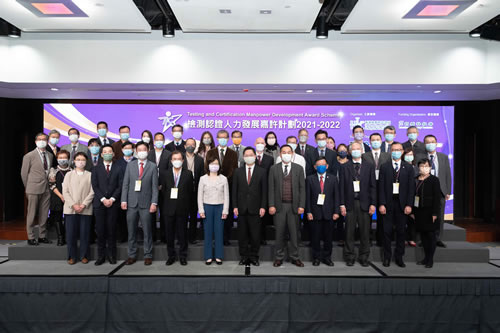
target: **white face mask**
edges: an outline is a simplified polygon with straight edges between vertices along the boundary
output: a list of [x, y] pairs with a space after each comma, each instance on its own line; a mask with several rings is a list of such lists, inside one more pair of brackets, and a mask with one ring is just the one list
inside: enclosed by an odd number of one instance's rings
[[175, 160], [171, 162], [173, 163], [172, 164], [175, 169], [176, 167], [176, 169], [181, 167], [183, 163], [181, 160]]
[[149, 144], [151, 140], [150, 137], [142, 137], [142, 141]]
[[420, 174], [425, 175], [426, 175], [430, 173], [430, 167], [426, 166], [422, 167], [419, 168]]
[[36, 144], [37, 148], [42, 149], [46, 148], [47, 144], [47, 141], [43, 140], [38, 140], [40, 141], [36, 141]]
[[173, 132], [173, 137], [176, 139], [180, 139], [182, 136], [182, 132]]
[[69, 136], [69, 140], [73, 143], [76, 143], [78, 141], [79, 137], [77, 134], [73, 134]]
[[258, 143], [260, 144], [256, 144], [256, 150], [257, 152], [261, 152], [264, 151], [265, 147], [265, 144]]
[[292, 154], [283, 153], [281, 156], [282, 161], [286, 163], [289, 163], [292, 159]]
[[256, 157], [254, 156], [246, 156], [248, 157], [244, 157], [244, 160], [247, 165], [253, 165], [255, 163]]
[[274, 138], [268, 138], [268, 139], [267, 141], [270, 146], [272, 146], [276, 144], [276, 139]]
[[76, 162], [75, 160], [75, 164], [76, 168], [84, 169], [83, 168], [85, 167], [86, 163], [86, 161], [77, 160]]
[[146, 151], [139, 151], [141, 152], [137, 152], [138, 159], [143, 160], [145, 160], [147, 158], [148, 152]]
[[299, 136], [299, 142], [302, 143], [306, 143], [308, 139], [308, 136], [307, 136], [301, 135], [303, 136]]

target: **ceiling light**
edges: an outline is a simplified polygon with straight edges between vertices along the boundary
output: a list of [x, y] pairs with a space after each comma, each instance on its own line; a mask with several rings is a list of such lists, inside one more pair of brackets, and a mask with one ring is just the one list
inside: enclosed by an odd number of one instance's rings
[[15, 0], [35, 15], [39, 17], [88, 17], [88, 15], [84, 12], [71, 0]]
[[327, 39], [328, 37], [328, 31], [327, 27], [326, 18], [324, 15], [320, 15], [318, 19], [318, 21], [316, 29], [316, 38], [319, 39]]
[[435, 90], [434, 93], [437, 94], [441, 93], [441, 91], [439, 90]]
[[314, 91], [312, 90], [306, 90], [306, 93], [312, 93]]
[[163, 22], [163, 37], [167, 38], [171, 38], [175, 37], [175, 34], [174, 23], [172, 20], [168, 19], [164, 19]]
[[407, 19], [448, 19], [453, 18], [457, 16], [478, 0], [421, 0], [402, 18]]
[[473, 38], [477, 38], [481, 37], [481, 29], [477, 28], [473, 30], [469, 33], [469, 36]]
[[21, 36], [21, 30], [14, 26], [15, 25], [9, 24], [8, 25], [8, 37], [15, 38], [20, 38]]
[[56, 88], [51, 88], [51, 91], [57, 91], [60, 89]]
[[179, 91], [179, 92], [184, 93], [187, 91], [182, 89], [180, 90]]

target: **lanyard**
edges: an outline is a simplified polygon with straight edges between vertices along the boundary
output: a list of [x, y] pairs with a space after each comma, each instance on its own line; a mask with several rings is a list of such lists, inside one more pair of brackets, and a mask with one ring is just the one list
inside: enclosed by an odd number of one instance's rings
[[175, 186], [173, 187], [177, 188], [178, 186], [179, 181], [180, 177], [180, 172], [177, 176], [175, 172], [174, 171], [174, 180]]

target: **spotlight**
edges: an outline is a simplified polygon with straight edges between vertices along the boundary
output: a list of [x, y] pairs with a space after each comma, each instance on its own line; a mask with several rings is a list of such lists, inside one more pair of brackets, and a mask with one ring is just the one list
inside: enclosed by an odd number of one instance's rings
[[319, 39], [327, 39], [328, 37], [328, 30], [327, 25], [326, 18], [324, 15], [320, 15], [322, 16], [319, 16], [317, 25], [316, 30], [316, 38]]
[[478, 38], [481, 37], [481, 30], [478, 28], [477, 28], [473, 30], [469, 33], [470, 37], [474, 38]]
[[171, 38], [175, 37], [175, 34], [174, 23], [172, 20], [168, 19], [165, 18], [163, 21], [163, 37], [167, 38]]
[[12, 38], [20, 38], [21, 36], [21, 30], [14, 26], [15, 25], [9, 24], [8, 25], [8, 36]]

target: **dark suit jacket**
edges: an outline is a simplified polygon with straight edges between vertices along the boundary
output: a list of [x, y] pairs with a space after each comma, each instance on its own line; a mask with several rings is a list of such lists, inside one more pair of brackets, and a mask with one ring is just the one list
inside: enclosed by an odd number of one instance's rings
[[233, 177], [232, 192], [232, 197], [233, 207], [238, 209], [239, 214], [246, 215], [259, 215], [260, 208], [267, 209], [267, 193], [268, 187], [267, 176], [267, 172], [265, 169], [255, 165], [252, 175], [251, 180], [249, 185], [247, 179], [248, 169], [246, 165], [245, 165], [235, 170]]
[[[269, 197], [268, 196], [269, 207], [275, 207], [278, 213], [282, 208], [282, 195], [283, 171], [282, 162], [273, 165], [270, 170], [268, 180], [269, 185], [268, 189]], [[305, 208], [306, 200], [304, 172], [302, 166], [299, 165], [292, 162], [291, 164], [292, 184], [292, 190], [293, 194], [292, 207], [295, 214], [297, 214], [298, 208]]]
[[[123, 177], [128, 164], [124, 159], [123, 157], [113, 162], [115, 164], [120, 168], [120, 171], [123, 179]], [[130, 163], [137, 160], [135, 157], [132, 157], [132, 160], [128, 163]]]
[[[339, 165], [336, 152], [329, 149], [325, 148], [325, 157], [327, 161], [328, 165], [327, 173], [336, 177]], [[312, 148], [307, 156], [306, 161], [306, 173], [309, 177], [309, 175], [316, 174], [316, 170], [314, 168], [315, 163], [317, 158], [319, 157], [319, 153], [317, 148]]]
[[339, 186], [336, 177], [325, 173], [324, 184], [324, 190], [325, 198], [324, 205], [317, 205], [318, 196], [321, 192], [320, 184], [317, 173], [308, 176], [306, 180], [306, 205], [305, 212], [312, 214], [314, 220], [333, 220], [333, 214], [339, 214], [339, 204], [340, 200], [339, 195]]
[[[374, 164], [367, 162], [362, 162], [360, 172], [360, 188], [359, 197], [361, 209], [368, 212], [370, 204], [376, 207], [377, 203], [377, 199], [376, 195], [377, 187], [375, 176], [375, 169]], [[348, 211], [352, 211], [354, 208], [354, 187], [353, 183], [356, 179], [354, 165], [352, 161], [349, 161], [342, 165], [340, 169], [340, 205], [344, 205]]]
[[175, 145], [175, 141], [172, 141], [168, 143], [165, 147], [165, 149], [171, 152], [172, 152], [175, 150], [176, 150], [180, 151], [184, 153], [186, 152], [185, 147], [185, 142], [186, 141], [182, 140], [180, 145], [178, 146]]
[[[234, 170], [238, 168], [238, 154], [234, 151], [228, 147], [226, 147], [225, 152], [224, 159], [222, 163], [222, 169], [221, 173], [226, 177], [228, 181], [229, 187], [231, 190], [232, 180]], [[207, 152], [207, 159], [210, 157], [215, 156], [219, 159], [219, 151], [220, 147], [217, 146]]]
[[[159, 173], [161, 173], [165, 171], [171, 166], [170, 163], [171, 152], [165, 149], [163, 149], [161, 154], [160, 157], [159, 163], [157, 166]], [[156, 151], [153, 149], [148, 152], [148, 156], [147, 159], [152, 162], [156, 164]]]
[[118, 206], [120, 205], [123, 178], [123, 174], [120, 166], [115, 163], [112, 164], [109, 174], [106, 170], [104, 163], [101, 161], [93, 168], [91, 177], [92, 187], [94, 192], [93, 209], [105, 208], [101, 201], [102, 198], [110, 199], [112, 196], [116, 201], [112, 204]]
[[371, 148], [367, 143], [363, 142], [364, 149], [365, 153], [368, 152], [372, 151], [371, 150]]
[[86, 164], [86, 168], [87, 170], [92, 172], [95, 167], [100, 163], [103, 163], [103, 160], [100, 154], [99, 156], [98, 154], [97, 159], [97, 164], [94, 166], [93, 158], [89, 150], [88, 155], [87, 153], [89, 163]]
[[[415, 191], [415, 183], [414, 170], [413, 166], [404, 161], [401, 160], [400, 166], [399, 183], [399, 197], [400, 207], [403, 211], [406, 205], [412, 207], [414, 203]], [[395, 173], [391, 160], [382, 165], [380, 169], [379, 188], [379, 205], [384, 205], [389, 210], [393, 208], [393, 184], [395, 181]]]
[[173, 172], [173, 168], [169, 168], [166, 172], [162, 173], [159, 182], [161, 186], [161, 212], [164, 212], [168, 216], [172, 216], [176, 215], [185, 216], [189, 215], [189, 210], [192, 205], [192, 200], [196, 200], [193, 194], [193, 177], [192, 172], [186, 169], [182, 169], [178, 185], [178, 199], [170, 199], [171, 189], [175, 187], [175, 181]]
[[[202, 176], [205, 174], [204, 162], [203, 158], [196, 154], [194, 156], [194, 176], [193, 174], [194, 187], [193, 191], [196, 193], [197, 191], [200, 178]], [[184, 158], [183, 169], [184, 169], [188, 170], [187, 161], [185, 156]], [[197, 200], [196, 196], [193, 200]]]
[[[116, 142], [112, 139], [108, 137], [107, 138], [108, 144], [112, 145], [114, 145], [112, 144]], [[102, 146], [103, 144], [100, 138], [101, 137], [97, 137], [94, 139], [97, 139], [101, 145]]]
[[[381, 151], [379, 155], [379, 160], [378, 167], [380, 170], [381, 165], [391, 160], [391, 154], [389, 153], [383, 152]], [[372, 151], [371, 151], [363, 154], [362, 153], [362, 158], [363, 162], [368, 162], [374, 165], [375, 167], [375, 162]]]
[[303, 156], [306, 159], [306, 158], [311, 151], [315, 149], [314, 147], [308, 144], [306, 144], [305, 150], [305, 154], [303, 155], [301, 153], [300, 144], [297, 144], [297, 146], [295, 150], [295, 154], [296, 153]]
[[386, 146], [386, 142], [384, 141], [383, 141], [381, 146], [381, 150], [382, 152], [386, 152], [390, 153], [391, 151], [389, 146], [389, 148], [387, 151], [385, 147]]
[[266, 154], [263, 154], [262, 157], [260, 164], [259, 163], [257, 159], [256, 160], [256, 164], [261, 167], [265, 169], [267, 172], [267, 176], [269, 173], [270, 168], [274, 165], [274, 161], [272, 157]]
[[46, 149], [47, 151], [53, 155], [52, 164], [50, 165], [54, 168], [57, 168], [58, 164], [56, 155], [59, 150], [60, 152], [60, 148], [56, 146], [56, 150], [54, 151], [49, 144], [47, 144]]
[[405, 149], [409, 148], [413, 148], [413, 150], [415, 158], [419, 155], [426, 155], [426, 153], [425, 146], [423, 142], [417, 140], [413, 146], [412, 145], [410, 141], [409, 140], [403, 143], [403, 148]]

